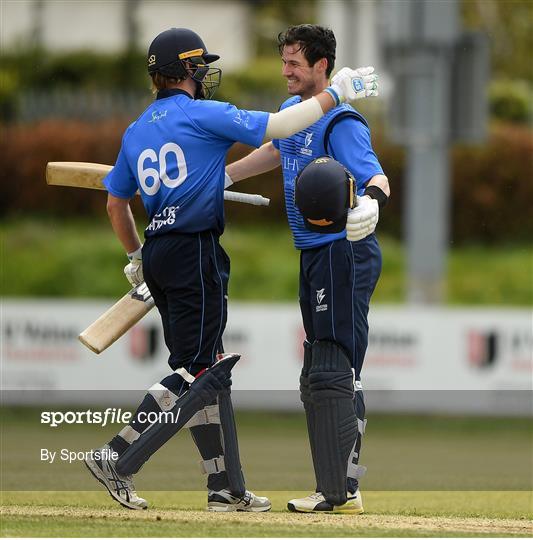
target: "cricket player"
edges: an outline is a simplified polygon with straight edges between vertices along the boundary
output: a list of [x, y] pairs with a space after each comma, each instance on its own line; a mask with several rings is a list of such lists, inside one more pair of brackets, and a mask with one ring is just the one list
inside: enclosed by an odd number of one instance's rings
[[[161, 316], [172, 373], [149, 389], [130, 423], [105, 446], [118, 454], [118, 459], [87, 460], [86, 465], [94, 476], [121, 505], [133, 509], [145, 509], [148, 502], [137, 495], [132, 477], [154, 453], [182, 427], [189, 427], [202, 458], [201, 468], [208, 476], [208, 510], [261, 512], [271, 509], [270, 501], [245, 490], [240, 464], [235, 465], [236, 435], [231, 407], [222, 407], [221, 397], [231, 385], [231, 370], [239, 355], [222, 355], [222, 336], [226, 325], [229, 259], [218, 240], [224, 229], [223, 191], [225, 186], [224, 164], [227, 151], [236, 141], [258, 148], [266, 138], [284, 139], [317, 121], [341, 102], [376, 94], [376, 75], [346, 68], [322, 92], [300, 104], [275, 113], [241, 110], [230, 104], [210, 100], [220, 82], [221, 70], [209, 66], [220, 57], [210, 53], [199, 35], [186, 28], [171, 28], [157, 36], [149, 47], [147, 65], [157, 99], [126, 130], [115, 166], [104, 181], [108, 194], [107, 209], [114, 230], [130, 259], [124, 273], [133, 285], [146, 281]], [[139, 239], [129, 202], [138, 189], [148, 216], [144, 246]], [[163, 421], [150, 423], [146, 419], [154, 412], [172, 413]]]
[[[386, 202], [390, 193], [388, 181], [372, 148], [368, 124], [364, 117], [348, 104], [339, 104], [311, 126], [289, 137], [274, 138], [244, 158], [229, 165], [226, 170], [233, 183], [282, 166], [287, 216], [296, 247], [300, 252], [300, 273], [299, 300], [306, 337], [304, 344], [304, 362], [300, 382], [301, 395], [306, 414], [316, 482], [316, 492], [307, 497], [289, 501], [288, 510], [296, 512], [318, 512], [363, 513], [363, 504], [357, 481], [365, 469], [358, 464], [362, 438], [366, 421], [361, 381], [361, 370], [367, 346], [369, 302], [381, 271], [381, 252], [374, 232], [380, 209]], [[305, 24], [291, 27], [279, 36], [279, 50], [283, 64], [282, 73], [287, 80], [288, 93], [292, 96], [281, 105], [282, 112], [306, 102], [326, 90], [335, 59], [336, 41], [332, 31], [321, 26]], [[349, 181], [348, 175], [356, 184], [357, 206], [349, 211], [341, 228], [331, 219], [305, 219], [295, 204], [295, 181], [301, 173], [315, 187]], [[320, 200], [319, 192], [315, 192], [314, 199]], [[315, 159], [326, 155], [334, 158]]]

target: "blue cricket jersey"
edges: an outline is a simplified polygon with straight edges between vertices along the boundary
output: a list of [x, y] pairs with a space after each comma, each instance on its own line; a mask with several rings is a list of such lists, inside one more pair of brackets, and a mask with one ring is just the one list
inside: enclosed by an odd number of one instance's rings
[[193, 233], [212, 229], [221, 235], [224, 228], [224, 215], [223, 198], [225, 159], [227, 151], [236, 141], [256, 147], [260, 146], [264, 138], [269, 113], [264, 112], [241, 110], [228, 103], [206, 100], [195, 100], [187, 93], [178, 89], [160, 91], [157, 98], [125, 132], [115, 166], [103, 181], [109, 193], [120, 198], [131, 198], [138, 189], [149, 217], [149, 224], [145, 231], [147, 237], [174, 231], [182, 233]]
[[[356, 179], [358, 195], [363, 195], [366, 183], [375, 175], [384, 173], [372, 147], [368, 125], [364, 117], [349, 105], [343, 104], [331, 110], [313, 125], [285, 139], [273, 139], [273, 144], [280, 152], [284, 183], [285, 201], [288, 220], [293, 236], [295, 247], [300, 250], [314, 248], [345, 237], [347, 232], [324, 234], [311, 231], [305, 227], [303, 218], [294, 201], [294, 185], [297, 174], [310, 162], [320, 156], [328, 154], [345, 166]], [[291, 106], [302, 101], [298, 95], [285, 100], [280, 109]], [[325, 146], [326, 133], [329, 134], [327, 148]]]

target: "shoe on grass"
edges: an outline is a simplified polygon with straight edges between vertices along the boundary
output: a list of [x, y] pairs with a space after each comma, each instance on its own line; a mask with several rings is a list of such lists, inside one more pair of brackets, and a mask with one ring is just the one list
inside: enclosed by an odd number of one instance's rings
[[85, 459], [84, 462], [91, 473], [108, 491], [112, 498], [128, 509], [139, 510], [145, 510], [148, 506], [147, 501], [137, 495], [133, 481], [132, 475], [124, 476], [119, 474], [116, 470], [116, 460], [111, 459], [112, 448], [107, 444], [93, 451], [93, 457]]
[[357, 492], [347, 494], [348, 499], [345, 504], [337, 506], [328, 503], [320, 492], [312, 494], [304, 498], [294, 499], [290, 500], [287, 505], [289, 511], [293, 512], [308, 513], [327, 513], [350, 514], [360, 514], [364, 512], [360, 490], [355, 491]]
[[208, 490], [208, 501], [207, 510], [217, 512], [231, 512], [235, 511], [248, 512], [265, 512], [271, 510], [271, 503], [268, 498], [258, 496], [247, 490], [242, 498], [234, 496], [227, 488], [220, 491]]

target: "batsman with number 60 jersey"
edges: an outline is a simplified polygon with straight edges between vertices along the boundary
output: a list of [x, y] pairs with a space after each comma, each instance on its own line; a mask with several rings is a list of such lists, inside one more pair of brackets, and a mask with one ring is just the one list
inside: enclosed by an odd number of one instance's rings
[[[187, 28], [173, 28], [158, 35], [150, 45], [147, 62], [156, 99], [125, 132], [116, 164], [104, 181], [108, 194], [107, 209], [113, 228], [131, 260], [124, 271], [131, 284], [136, 286], [145, 281], [160, 313], [172, 372], [150, 388], [129, 424], [101, 449], [116, 452], [117, 459], [87, 459], [86, 464], [92, 474], [120, 504], [131, 509], [145, 509], [148, 503], [136, 493], [132, 477], [155, 452], [183, 427], [189, 427], [202, 458], [201, 468], [208, 476], [208, 510], [261, 512], [271, 509], [269, 500], [246, 491], [239, 458], [236, 431], [230, 397], [231, 369], [239, 359], [239, 354], [222, 354], [222, 335], [226, 326], [229, 260], [218, 240], [224, 229], [223, 193], [226, 183], [224, 165], [227, 151], [236, 141], [258, 147], [266, 137], [287, 137], [318, 120], [343, 99], [354, 100], [374, 93], [375, 77], [348, 68], [315, 98], [285, 111], [275, 113], [241, 110], [230, 104], [210, 100], [220, 81], [221, 71], [208, 65], [220, 57], [208, 52], [201, 37]], [[128, 201], [139, 191], [148, 216], [144, 246], [140, 241]]]
[[[368, 313], [370, 300], [381, 271], [381, 253], [374, 232], [378, 217], [378, 208], [386, 202], [389, 194], [388, 181], [372, 148], [368, 124], [363, 116], [347, 104], [339, 104], [311, 126], [289, 137], [273, 139], [242, 159], [228, 166], [226, 172], [234, 182], [273, 169], [281, 164], [287, 215], [296, 248], [300, 250], [300, 271], [299, 300], [306, 337], [304, 344], [304, 362], [300, 379], [300, 392], [306, 415], [312, 457], [316, 480], [316, 491], [310, 496], [289, 501], [288, 510], [296, 512], [363, 513], [363, 504], [358, 482], [365, 470], [358, 462], [366, 420], [361, 381], [361, 371], [368, 341]], [[298, 25], [279, 35], [279, 47], [290, 98], [280, 107], [283, 112], [305, 102], [325, 89], [334, 64], [336, 43], [332, 30], [316, 25]]]

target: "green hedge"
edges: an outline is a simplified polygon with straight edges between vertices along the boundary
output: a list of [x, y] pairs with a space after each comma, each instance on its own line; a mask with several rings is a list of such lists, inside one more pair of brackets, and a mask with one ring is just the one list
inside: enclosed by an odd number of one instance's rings
[[[533, 140], [531, 131], [523, 127], [498, 124], [491, 127], [489, 140], [482, 146], [455, 146], [451, 152], [452, 166], [452, 241], [459, 243], [472, 242], [511, 242], [530, 241], [533, 236], [533, 220], [530, 206], [533, 199], [533, 184], [531, 180]], [[53, 120], [27, 125], [3, 126], [0, 144], [0, 152], [4, 157], [3, 181], [0, 188], [0, 216], [35, 215], [86, 216], [103, 214], [105, 197], [102, 193], [74, 188], [50, 187], [46, 185], [44, 175], [46, 163], [50, 161], [86, 161], [113, 164], [120, 146], [121, 136], [127, 124], [119, 120], [100, 123], [88, 123]], [[374, 136], [374, 146], [391, 184], [392, 196], [380, 219], [380, 230], [397, 238], [401, 237], [404, 193], [404, 152], [399, 147], [389, 145], [378, 131]], [[239, 184], [239, 190], [261, 193], [271, 198], [271, 205], [269, 209], [238, 205], [232, 209], [231, 220], [238, 221], [285, 222], [283, 189], [279, 169]], [[236, 144], [229, 154], [229, 161], [233, 161], [251, 149]], [[136, 210], [143, 213], [142, 207], [137, 201]]]
[[493, 118], [515, 123], [527, 124], [533, 122], [533, 90], [530, 84], [522, 80], [498, 79], [491, 82], [489, 89], [489, 95], [490, 113]]
[[[122, 270], [127, 261], [123, 250], [114, 234], [106, 216], [83, 220], [45, 219], [17, 219], [0, 221], [0, 236], [4, 238], [0, 295], [12, 297], [87, 297], [118, 298], [127, 291], [128, 285]], [[238, 205], [234, 204], [227, 208], [228, 225], [221, 242], [231, 258], [230, 296], [233, 300], [288, 301], [296, 303], [298, 291], [298, 252], [294, 249], [290, 233], [285, 223], [273, 224], [235, 224], [233, 217]], [[448, 261], [446, 302], [450, 304], [483, 305], [513, 305], [532, 306], [533, 290], [531, 282], [532, 263], [528, 246], [516, 246], [493, 248], [482, 246], [451, 246]], [[397, 303], [406, 301], [406, 260], [404, 246], [383, 234], [379, 225], [378, 236], [383, 254], [383, 269], [373, 300], [377, 302]]]

